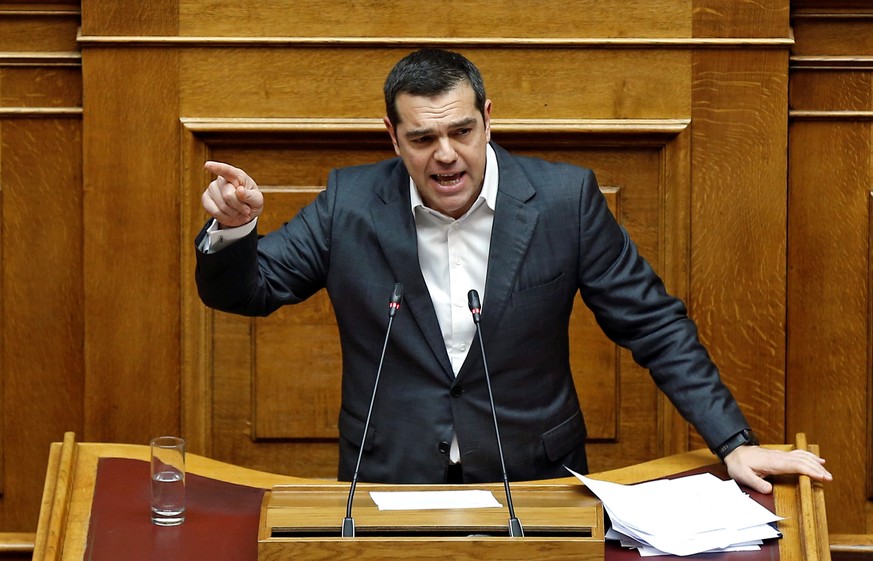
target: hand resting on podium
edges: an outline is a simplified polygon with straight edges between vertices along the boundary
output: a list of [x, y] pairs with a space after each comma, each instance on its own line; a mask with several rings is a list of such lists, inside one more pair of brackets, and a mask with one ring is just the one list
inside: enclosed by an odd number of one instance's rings
[[832, 476], [824, 467], [825, 460], [810, 452], [801, 449], [786, 451], [769, 449], [758, 446], [739, 446], [724, 458], [730, 477], [742, 484], [762, 493], [771, 493], [773, 488], [772, 484], [763, 478], [769, 475], [786, 474], [806, 475], [817, 481], [832, 481]]

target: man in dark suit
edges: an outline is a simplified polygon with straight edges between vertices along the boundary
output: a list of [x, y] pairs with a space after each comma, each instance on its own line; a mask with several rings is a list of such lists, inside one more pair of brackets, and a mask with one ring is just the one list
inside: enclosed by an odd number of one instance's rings
[[818, 457], [805, 451], [779, 452], [758, 447], [748, 424], [701, 343], [682, 303], [666, 293], [662, 283], [608, 210], [591, 170], [511, 155], [490, 141], [490, 106], [477, 68], [457, 53], [425, 49], [408, 55], [395, 66], [385, 83], [386, 126], [399, 159], [332, 171], [326, 190], [281, 229], [258, 239], [255, 220], [263, 209], [263, 197], [252, 177], [227, 163], [207, 162], [206, 168], [219, 177], [203, 192], [202, 203], [213, 219], [198, 237], [197, 285], [204, 303], [232, 313], [263, 316], [286, 304], [298, 303], [325, 287], [336, 311], [343, 356], [339, 478], [352, 478], [386, 326], [386, 300], [395, 282], [405, 285], [405, 312], [396, 315], [359, 474], [361, 480], [385, 482], [500, 481], [501, 472], [478, 338], [466, 302], [470, 288], [483, 295], [481, 325], [509, 478], [519, 480], [565, 476], [564, 466], [586, 473], [585, 426], [570, 371], [568, 321], [577, 290], [609, 338], [632, 351], [635, 361], [649, 369], [655, 381], [725, 462], [733, 478], [767, 493], [771, 487], [761, 476], [773, 473], [804, 473], [823, 480], [831, 478]]

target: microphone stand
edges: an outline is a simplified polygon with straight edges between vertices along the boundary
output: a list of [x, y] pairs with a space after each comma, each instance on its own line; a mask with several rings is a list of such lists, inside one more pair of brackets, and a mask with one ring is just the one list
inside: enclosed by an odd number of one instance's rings
[[493, 398], [492, 389], [480, 325], [480, 302], [477, 290], [470, 290], [468, 294], [469, 305], [474, 321], [482, 355], [483, 364], [493, 421], [501, 466], [503, 479], [509, 514], [509, 519], [508, 528], [510, 537], [523, 537], [524, 535], [522, 526], [515, 513], [511, 495], [509, 482], [505, 466], [504, 458], [494, 402]]
[[346, 515], [342, 524], [341, 537], [350, 538], [355, 536], [355, 524], [351, 514], [354, 494], [358, 478], [358, 474], [375, 400], [384, 359], [394, 317], [402, 299], [403, 287], [402, 283], [396, 283], [389, 301], [389, 320], [378, 366], [368, 412], [364, 428], [354, 473], [351, 483], [347, 503]]

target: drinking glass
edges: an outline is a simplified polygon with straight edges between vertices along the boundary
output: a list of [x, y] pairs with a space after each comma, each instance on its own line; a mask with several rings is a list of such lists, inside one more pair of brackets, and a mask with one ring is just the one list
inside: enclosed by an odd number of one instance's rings
[[163, 436], [152, 439], [151, 444], [151, 514], [152, 522], [159, 526], [175, 526], [183, 523], [185, 519], [185, 442], [182, 438], [170, 436]]

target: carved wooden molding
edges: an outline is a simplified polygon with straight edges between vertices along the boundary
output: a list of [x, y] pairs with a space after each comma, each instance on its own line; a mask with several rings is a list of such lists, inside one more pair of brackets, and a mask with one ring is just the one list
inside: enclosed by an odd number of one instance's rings
[[544, 38], [518, 37], [483, 38], [469, 37], [457, 38], [435, 37], [212, 37], [190, 36], [108, 36], [80, 35], [76, 41], [82, 47], [211, 47], [260, 48], [267, 47], [330, 48], [341, 47], [358, 48], [362, 47], [403, 48], [431, 47], [462, 48], [467, 47], [522, 48], [604, 48], [663, 49], [667, 48], [684, 49], [709, 49], [746, 47], [783, 49], [794, 44], [793, 37], [737, 38], [687, 38], [683, 37], [663, 38]]
[[19, 118], [23, 119], [36, 118], [62, 118], [66, 117], [73, 118], [81, 118], [84, 110], [80, 107], [0, 107], [0, 119], [6, 119]]
[[[312, 133], [329, 134], [333, 133], [356, 134], [385, 133], [385, 127], [381, 119], [259, 118], [181, 118], [180, 121], [185, 129], [206, 141], [228, 138], [238, 139], [242, 136], [281, 133], [292, 135], [296, 133]], [[647, 136], [661, 137], [664, 141], [686, 130], [690, 125], [690, 119], [491, 119], [492, 131], [504, 134], [547, 134]]]
[[27, 67], [54, 67], [58, 66], [73, 67], [81, 67], [81, 54], [77, 52], [0, 52], [0, 67], [7, 67], [20, 66]]
[[873, 191], [868, 191], [868, 249], [867, 272], [868, 293], [867, 304], [868, 309], [867, 318], [867, 348], [868, 352], [867, 361], [867, 388], [868, 402], [866, 424], [867, 443], [866, 472], [867, 476], [866, 487], [866, 496], [868, 500], [873, 500], [873, 407], [869, 407], [869, 401], [873, 395]]
[[859, 56], [793, 56], [789, 58], [789, 65], [791, 70], [817, 70], [821, 71], [834, 70], [842, 71], [849, 70], [857, 70], [868, 71], [873, 70], [873, 57]]
[[831, 111], [823, 110], [793, 110], [789, 112], [789, 119], [796, 121], [850, 121], [861, 122], [873, 120], [873, 111], [845, 111], [835, 110]]

